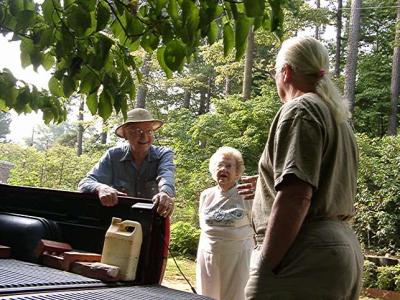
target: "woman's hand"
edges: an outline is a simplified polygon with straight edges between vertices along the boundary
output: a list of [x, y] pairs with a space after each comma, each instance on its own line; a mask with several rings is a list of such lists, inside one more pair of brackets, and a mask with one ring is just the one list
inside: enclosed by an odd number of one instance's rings
[[237, 185], [238, 192], [241, 196], [242, 195], [245, 200], [253, 200], [255, 192], [258, 175], [254, 175], [252, 176], [243, 176], [241, 177], [241, 181], [242, 183]]

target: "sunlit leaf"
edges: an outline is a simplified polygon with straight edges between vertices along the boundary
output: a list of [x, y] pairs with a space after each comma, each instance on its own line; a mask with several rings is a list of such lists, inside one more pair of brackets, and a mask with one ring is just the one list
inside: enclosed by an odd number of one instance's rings
[[95, 115], [97, 112], [98, 104], [98, 100], [97, 93], [93, 93], [89, 95], [86, 100], [86, 104], [88, 108], [92, 115]]
[[247, 16], [250, 17], [259, 17], [264, 15], [265, 5], [265, 0], [244, 0], [245, 11]]
[[45, 70], [47, 70], [47, 71], [51, 69], [55, 63], [55, 59], [54, 56], [49, 53], [45, 53], [43, 57], [43, 61], [42, 64]]
[[165, 50], [165, 46], [158, 48], [157, 53], [157, 58], [160, 65], [160, 66], [165, 73], [167, 78], [172, 78], [172, 73], [171, 69], [169, 69], [165, 62], [164, 57]]
[[110, 10], [108, 6], [103, 1], [99, 1], [97, 8], [97, 26], [96, 31], [100, 31], [104, 29], [106, 26], [110, 18]]
[[224, 52], [224, 56], [227, 56], [232, 49], [233, 49], [235, 40], [234, 33], [232, 26], [228, 23], [226, 23], [223, 28], [223, 36]]
[[218, 26], [216, 22], [214, 21], [213, 20], [210, 24], [210, 27], [207, 36], [208, 36], [208, 40], [209, 44], [213, 44], [216, 41], [218, 33]]
[[76, 83], [75, 82], [72, 78], [68, 76], [64, 76], [63, 81], [62, 79], [63, 92], [64, 94], [67, 98], [71, 96], [75, 90]]
[[244, 15], [240, 15], [236, 21], [235, 26], [235, 42], [236, 52], [235, 59], [238, 60], [242, 57], [245, 51], [247, 42], [247, 37], [250, 29], [252, 25], [252, 19], [248, 18]]
[[60, 97], [64, 97], [63, 90], [62, 91], [62, 86], [59, 80], [53, 76], [53, 77], [50, 78], [48, 85], [50, 92], [55, 96]]
[[85, 7], [81, 5], [74, 4], [68, 9], [67, 14], [66, 23], [69, 28], [74, 31], [76, 35], [80, 36], [84, 36], [86, 33], [90, 28], [92, 24], [91, 16], [89, 12]]
[[178, 40], [173, 40], [169, 42], [168, 42], [165, 49], [164, 56], [164, 60], [166, 65], [169, 69], [173, 71], [177, 71], [180, 70], [183, 64], [185, 56], [186, 56], [186, 50], [183, 44]]
[[112, 112], [112, 106], [113, 108], [112, 101], [112, 97], [109, 91], [105, 89], [104, 89], [101, 94], [99, 98], [98, 107], [98, 112], [101, 118], [102, 116], [103, 120], [107, 120], [110, 116]]

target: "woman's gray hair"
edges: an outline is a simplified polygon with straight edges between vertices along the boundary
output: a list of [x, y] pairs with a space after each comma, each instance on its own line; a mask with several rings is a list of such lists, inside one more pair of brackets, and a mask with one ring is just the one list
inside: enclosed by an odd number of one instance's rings
[[276, 59], [276, 68], [277, 72], [281, 70], [285, 64], [289, 65], [294, 71], [299, 73], [307, 79], [309, 77], [310, 82], [315, 81], [315, 88], [316, 92], [328, 106], [332, 113], [337, 123], [341, 123], [347, 120], [351, 116], [348, 102], [343, 99], [335, 85], [331, 79], [329, 73], [329, 57], [327, 49], [317, 39], [310, 37], [295, 37], [284, 41]]
[[242, 155], [240, 151], [232, 147], [227, 146], [223, 146], [219, 148], [218, 148], [216, 152], [211, 156], [209, 164], [209, 170], [214, 180], [217, 180], [216, 176], [216, 172], [218, 163], [221, 158], [234, 158], [236, 162], [236, 170], [240, 176], [242, 175], [245, 169], [244, 162]]

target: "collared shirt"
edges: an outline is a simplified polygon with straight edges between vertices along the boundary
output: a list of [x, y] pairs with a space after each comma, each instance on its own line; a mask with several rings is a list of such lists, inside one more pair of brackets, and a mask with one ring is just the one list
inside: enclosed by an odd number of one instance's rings
[[94, 192], [99, 185], [104, 184], [108, 185], [122, 192], [126, 193], [130, 196], [150, 199], [156, 194], [163, 191], [173, 198], [175, 195], [175, 183], [174, 179], [175, 171], [175, 166], [173, 162], [173, 153], [171, 149], [161, 146], [151, 146], [147, 155], [140, 169], [138, 171], [132, 156], [129, 144], [120, 145], [109, 149], [87, 175], [78, 185], [78, 189], [82, 192]]

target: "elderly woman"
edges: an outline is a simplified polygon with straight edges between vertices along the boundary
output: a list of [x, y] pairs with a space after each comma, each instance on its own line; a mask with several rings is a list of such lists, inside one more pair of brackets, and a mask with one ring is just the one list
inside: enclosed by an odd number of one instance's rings
[[313, 38], [305, 37], [296, 37], [284, 42], [278, 54], [276, 62], [276, 83], [279, 96], [283, 104], [272, 123], [267, 144], [259, 162], [259, 174], [252, 213], [256, 236], [257, 246], [252, 255], [249, 280], [246, 287], [246, 299], [358, 299], [361, 286], [363, 259], [358, 241], [348, 221], [353, 217], [358, 163], [358, 153], [355, 138], [349, 120], [350, 114], [347, 105], [338, 92], [329, 76], [328, 52], [322, 44]]
[[197, 293], [219, 300], [244, 300], [244, 289], [248, 278], [250, 257], [254, 245], [253, 238], [253, 230], [250, 224], [250, 217], [252, 201], [243, 199], [238, 193], [236, 186], [238, 181], [244, 170], [244, 164], [241, 153], [236, 149], [229, 147], [221, 147], [212, 155], [209, 165], [210, 172], [217, 185], [202, 192], [200, 197], [199, 214], [201, 233], [197, 256], [196, 279]]

